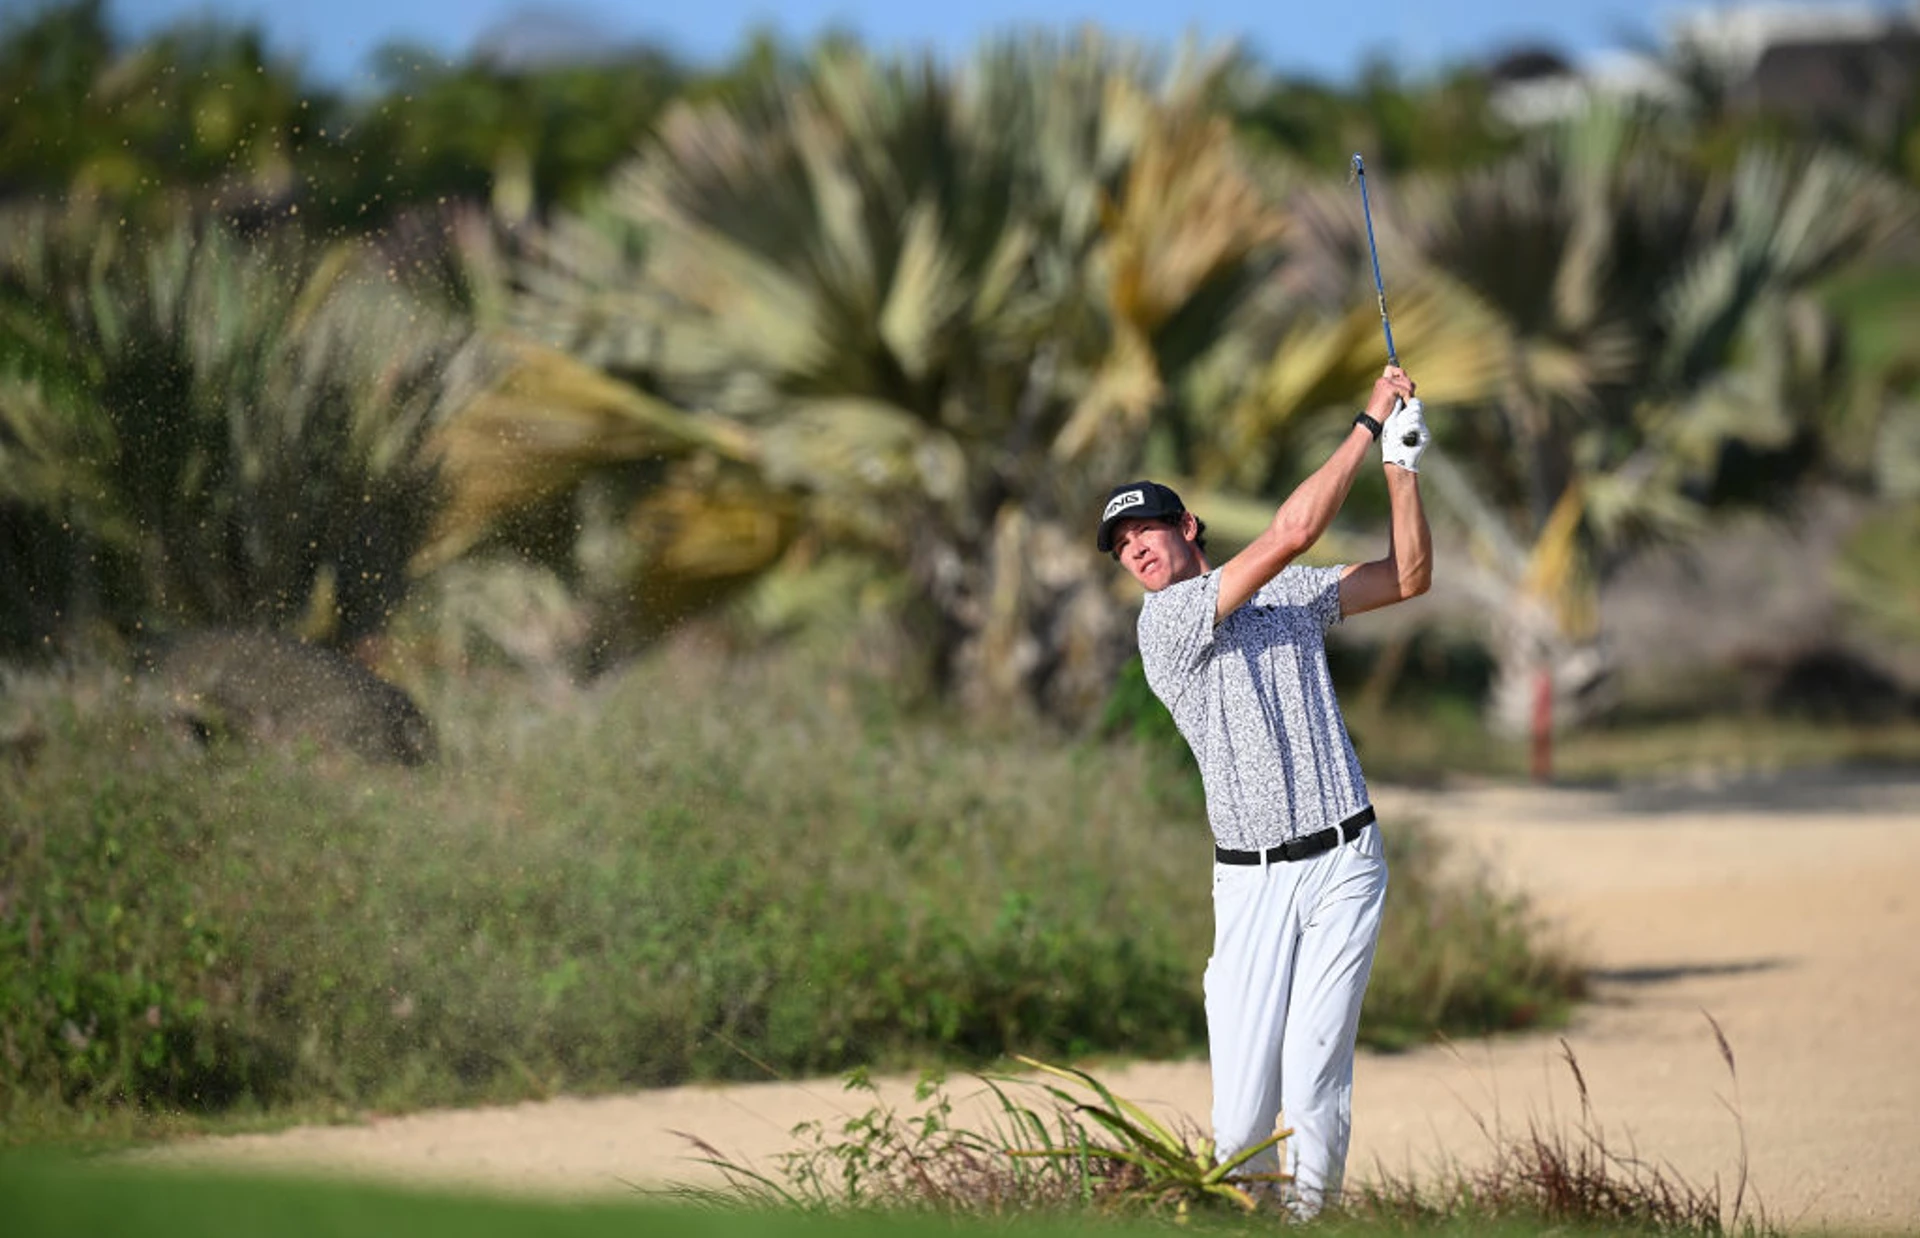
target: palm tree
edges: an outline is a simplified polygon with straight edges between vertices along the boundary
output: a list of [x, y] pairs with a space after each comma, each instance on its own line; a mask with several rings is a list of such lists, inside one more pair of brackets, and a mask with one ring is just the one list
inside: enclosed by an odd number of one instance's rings
[[1843, 154], [1748, 147], [1726, 175], [1694, 165], [1672, 148], [1655, 116], [1600, 107], [1487, 169], [1415, 181], [1380, 204], [1386, 262], [1415, 305], [1452, 307], [1441, 318], [1452, 340], [1421, 326], [1399, 332], [1405, 356], [1451, 371], [1431, 392], [1445, 446], [1428, 471], [1442, 504], [1470, 533], [1475, 559], [1465, 575], [1492, 619], [1496, 678], [1488, 710], [1498, 731], [1522, 733], [1544, 700], [1562, 725], [1591, 716], [1602, 705], [1610, 656], [1597, 642], [1597, 586], [1633, 546], [1647, 538], [1685, 536], [1724, 486], [1730, 446], [1777, 451], [1817, 422], [1841, 379], [1829, 348], [1808, 346], [1834, 334], [1816, 293], [1830, 276], [1881, 251], [1913, 216], [1909, 195]]
[[288, 234], [242, 243], [217, 224], [188, 221], [151, 236], [75, 210], [28, 209], [10, 214], [0, 236], [0, 503], [43, 534], [4, 545], [10, 590], [3, 599], [14, 635], [74, 637], [100, 621], [123, 633], [214, 623], [266, 625], [344, 644], [381, 628], [405, 593], [408, 568], [434, 510], [434, 475], [418, 450], [435, 422], [466, 395], [458, 374], [467, 332], [426, 312], [354, 246], [322, 247]]
[[[959, 71], [831, 49], [802, 80], [726, 102], [681, 106], [595, 207], [557, 223], [515, 273], [512, 328], [600, 369], [632, 405], [667, 406], [731, 446], [676, 455], [667, 479], [639, 479], [626, 526], [648, 537], [651, 485], [677, 492], [685, 509], [702, 487], [669, 475], [716, 467], [742, 495], [759, 486], [795, 523], [759, 541], [768, 567], [789, 540], [854, 549], [907, 573], [934, 619], [934, 650], [943, 676], [979, 704], [1033, 703], [1070, 717], [1095, 705], [1130, 644], [1109, 568], [1094, 556], [1086, 526], [1097, 496], [1154, 450], [1185, 463], [1206, 417], [1186, 384], [1271, 263], [1282, 220], [1248, 172], [1213, 101], [1218, 62], [1160, 62], [1088, 39], [1068, 45], [999, 43]], [[609, 450], [605, 460], [634, 474], [660, 441]], [[551, 491], [520, 496], [522, 509], [550, 499]], [[647, 579], [670, 578], [652, 556]]]

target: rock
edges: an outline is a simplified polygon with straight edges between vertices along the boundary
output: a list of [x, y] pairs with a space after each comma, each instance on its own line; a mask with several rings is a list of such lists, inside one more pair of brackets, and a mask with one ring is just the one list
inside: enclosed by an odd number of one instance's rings
[[418, 765], [433, 759], [436, 746], [431, 722], [407, 693], [342, 653], [265, 630], [209, 629], [182, 634], [163, 641], [142, 656], [142, 669], [165, 691], [169, 712], [203, 741], [226, 735], [252, 742], [309, 742], [323, 749], [351, 752], [369, 761]]

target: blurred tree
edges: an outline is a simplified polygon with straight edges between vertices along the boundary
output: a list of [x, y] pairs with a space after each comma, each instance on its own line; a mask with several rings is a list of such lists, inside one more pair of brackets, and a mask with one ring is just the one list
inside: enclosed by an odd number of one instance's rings
[[[1531, 137], [1523, 149], [1486, 167], [1377, 181], [1373, 197], [1399, 352], [1419, 378], [1444, 446], [1426, 469], [1440, 509], [1466, 524], [1477, 557], [1451, 574], [1466, 581], [1491, 619], [1497, 674], [1488, 717], [1503, 733], [1525, 732], [1545, 681], [1559, 723], [1576, 722], [1602, 709], [1610, 655], [1595, 642], [1597, 586], [1641, 540], [1689, 535], [1717, 504], [1775, 503], [1813, 468], [1858, 474], [1868, 453], [1881, 462], [1901, 392], [1860, 378], [1822, 294], [1836, 274], [1869, 266], [1907, 233], [1915, 203], [1897, 184], [1845, 154], [1749, 144], [1726, 171], [1695, 158], [1664, 115], [1606, 106]], [[1229, 493], [1274, 493], [1295, 470], [1275, 430], [1352, 399], [1384, 354], [1357, 192], [1319, 179], [1286, 188], [1289, 254], [1213, 364], [1248, 375], [1197, 470]]]
[[78, 0], [73, 3], [39, 7], [11, 21], [0, 39], [0, 92], [7, 100], [4, 122], [0, 122], [0, 199], [30, 196], [51, 200], [69, 196], [169, 209], [180, 192], [235, 213], [257, 212], [283, 202], [293, 186], [295, 157], [313, 137], [329, 105], [323, 97], [316, 106], [304, 97], [293, 70], [269, 58], [256, 31], [210, 24], [177, 28], [129, 51], [121, 46], [107, 26], [101, 0]]
[[[391, 47], [381, 54], [380, 89], [368, 98], [351, 98], [306, 84], [294, 65], [270, 57], [256, 28], [211, 22], [178, 26], [131, 47], [110, 28], [102, 0], [76, 0], [34, 8], [0, 30], [0, 95], [9, 101], [0, 129], [0, 198], [94, 197], [140, 208], [144, 219], [157, 222], [182, 205], [217, 210], [244, 227], [289, 218], [334, 235], [380, 227], [408, 209], [460, 200], [485, 201], [512, 222], [557, 202], [575, 202], [635, 151], [669, 101], [699, 79], [670, 54], [644, 45], [521, 63], [479, 55], [451, 66], [418, 49]], [[720, 76], [721, 83], [765, 68], [749, 56]]]
[[0, 134], [0, 194], [11, 196], [30, 190], [62, 192], [70, 185], [84, 149], [86, 97], [94, 81], [103, 73], [115, 54], [100, 0], [86, 0], [68, 5], [43, 7], [9, 17], [0, 29], [0, 84], [8, 103]]
[[1447, 448], [1430, 469], [1439, 495], [1475, 536], [1475, 580], [1496, 621], [1493, 721], [1510, 734], [1525, 729], [1545, 675], [1563, 722], [1590, 715], [1610, 660], [1595, 643], [1597, 584], [1640, 539], [1687, 534], [1718, 501], [1775, 501], [1809, 448], [1843, 415], [1851, 394], [1838, 325], [1818, 295], [1832, 276], [1883, 254], [1914, 218], [1912, 195], [1866, 165], [1842, 153], [1748, 147], [1726, 175], [1704, 170], [1671, 152], [1651, 117], [1603, 107], [1540, 137], [1526, 151], [1487, 169], [1412, 185], [1389, 208], [1399, 269], [1417, 264], [1415, 280], [1474, 300], [1504, 362], [1481, 393], [1459, 392], [1439, 423]]
[[439, 204], [450, 198], [487, 202], [502, 219], [517, 224], [554, 203], [576, 203], [637, 149], [668, 104], [694, 77], [669, 53], [642, 45], [565, 61], [510, 62], [478, 56], [451, 66], [420, 49], [393, 47], [381, 52], [381, 93], [345, 112], [342, 131], [327, 152], [328, 165], [315, 188], [316, 209], [345, 226], [365, 226], [411, 204]]
[[[741, 433], [754, 486], [792, 498], [814, 540], [859, 548], [908, 573], [933, 619], [931, 649], [946, 678], [979, 704], [1033, 703], [1068, 717], [1096, 705], [1130, 643], [1111, 570], [1092, 550], [1087, 521], [1104, 489], [1137, 465], [1150, 431], [1174, 445], [1204, 439], [1183, 384], [1271, 263], [1282, 220], [1244, 170], [1227, 122], [1211, 109], [1219, 62], [1165, 64], [1088, 39], [1071, 45], [998, 43], [956, 73], [923, 61], [883, 61], [845, 49], [822, 52], [805, 82], [719, 105], [681, 107], [593, 210], [557, 222], [517, 274], [516, 325], [623, 382]], [[639, 487], [625, 522], [645, 545], [656, 528], [699, 529], [714, 491], [687, 477]], [[462, 510], [480, 526], [505, 519], [532, 495]], [[537, 457], [551, 438], [538, 417], [516, 437]], [[635, 571], [654, 588], [671, 576], [657, 555]], [[766, 537], [758, 569], [771, 566], [785, 542]]]
[[242, 243], [219, 225], [192, 221], [152, 235], [78, 210], [11, 210], [0, 227], [0, 506], [8, 528], [0, 543], [0, 635], [15, 649], [105, 626], [121, 633], [211, 623], [265, 625], [344, 644], [380, 628], [407, 587], [407, 567], [434, 509], [434, 477], [417, 450], [437, 417], [483, 377], [465, 351], [466, 328], [428, 315], [352, 245], [322, 248], [287, 233]]
[[1236, 127], [1257, 147], [1275, 150], [1329, 177], [1342, 174], [1356, 150], [1364, 155], [1370, 167], [1391, 174], [1438, 169], [1451, 170], [1479, 165], [1511, 150], [1520, 138], [1488, 107], [1489, 89], [1485, 74], [1472, 68], [1459, 68], [1433, 80], [1417, 83], [1404, 81], [1388, 63], [1378, 62], [1366, 66], [1351, 87], [1338, 87], [1304, 77], [1276, 77], [1241, 88], [1235, 110]]

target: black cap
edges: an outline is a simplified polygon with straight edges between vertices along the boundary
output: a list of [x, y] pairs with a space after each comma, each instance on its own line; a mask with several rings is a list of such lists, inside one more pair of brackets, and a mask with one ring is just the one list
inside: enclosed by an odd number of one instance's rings
[[1112, 530], [1119, 521], [1130, 519], [1156, 519], [1178, 517], [1186, 511], [1181, 499], [1172, 489], [1151, 481], [1136, 481], [1116, 487], [1111, 491], [1104, 505], [1097, 533], [1097, 549], [1104, 553], [1111, 553], [1113, 546]]

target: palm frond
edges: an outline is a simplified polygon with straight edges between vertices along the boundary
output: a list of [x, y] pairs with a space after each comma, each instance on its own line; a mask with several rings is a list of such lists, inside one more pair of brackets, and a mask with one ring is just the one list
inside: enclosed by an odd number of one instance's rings
[[689, 414], [554, 349], [525, 339], [499, 338], [478, 391], [458, 413], [440, 423], [428, 448], [451, 488], [432, 538], [415, 559], [415, 571], [428, 571], [476, 547], [507, 519], [563, 497], [598, 469], [680, 458], [699, 451], [742, 464], [757, 461], [758, 443], [748, 431], [717, 416]]

